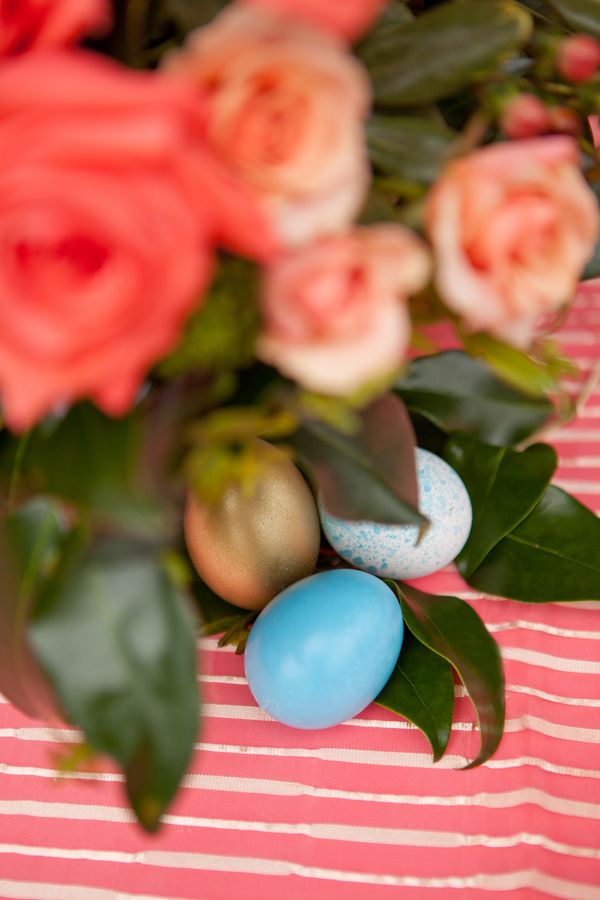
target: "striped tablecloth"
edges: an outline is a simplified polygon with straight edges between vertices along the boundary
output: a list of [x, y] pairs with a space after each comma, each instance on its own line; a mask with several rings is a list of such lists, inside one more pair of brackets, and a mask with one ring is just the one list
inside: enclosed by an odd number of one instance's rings
[[[468, 590], [453, 571], [430, 579], [431, 589], [457, 594], [473, 603], [502, 646], [508, 685], [506, 734], [494, 759], [475, 771], [456, 770], [475, 750], [478, 739], [469, 702], [457, 687], [456, 719], [447, 757], [434, 767], [425, 740], [413, 726], [373, 705], [353, 722], [323, 732], [298, 732], [268, 720], [254, 703], [243, 677], [243, 660], [207, 639], [200, 647], [205, 719], [191, 771], [160, 835], [148, 838], [134, 825], [124, 803], [120, 776], [110, 768], [66, 780], [56, 778], [51, 757], [73, 733], [47, 730], [4, 703], [0, 707], [0, 897], [52, 900], [105, 900], [121, 898], [188, 900], [384, 900], [388, 898], [478, 898], [510, 891], [523, 900], [546, 896], [585, 900], [600, 898], [600, 604], [581, 603], [535, 606], [486, 597]], [[553, 437], [561, 459], [556, 481], [599, 512], [600, 508], [600, 389], [595, 390], [579, 420]], [[564, 348], [577, 359], [585, 376], [594, 368], [600, 355], [600, 289], [583, 291], [561, 334]]]

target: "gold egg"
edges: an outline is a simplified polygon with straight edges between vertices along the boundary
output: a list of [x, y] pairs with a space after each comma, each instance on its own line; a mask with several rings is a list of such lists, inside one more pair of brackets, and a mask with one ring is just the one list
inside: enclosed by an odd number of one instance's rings
[[298, 470], [283, 452], [258, 440], [261, 469], [253, 491], [248, 497], [239, 485], [228, 487], [218, 502], [211, 504], [202, 503], [191, 491], [188, 495], [184, 520], [185, 538], [190, 556], [200, 576], [219, 596], [238, 606], [252, 610], [260, 610], [277, 594], [291, 584], [313, 573], [320, 548], [320, 525], [316, 504], [309, 488]]

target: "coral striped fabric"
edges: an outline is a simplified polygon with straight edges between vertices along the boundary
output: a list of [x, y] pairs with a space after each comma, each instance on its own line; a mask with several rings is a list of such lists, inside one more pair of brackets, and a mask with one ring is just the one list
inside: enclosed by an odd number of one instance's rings
[[[119, 774], [109, 768], [65, 780], [56, 778], [51, 755], [76, 734], [49, 730], [0, 703], [0, 897], [51, 900], [108, 900], [114, 898], [189, 900], [380, 900], [387, 898], [486, 898], [510, 891], [523, 900], [548, 896], [578, 900], [600, 900], [600, 604], [583, 603], [536, 606], [485, 597], [468, 590], [453, 571], [430, 578], [428, 588], [457, 594], [472, 602], [502, 645], [508, 684], [506, 734], [495, 758], [479, 770], [457, 770], [476, 749], [478, 738], [469, 701], [457, 686], [457, 716], [447, 758], [433, 766], [424, 739], [412, 725], [373, 705], [353, 722], [322, 732], [299, 732], [271, 722], [254, 704], [243, 677], [243, 661], [211, 640], [201, 642], [201, 682], [205, 703], [204, 724], [191, 770], [161, 833], [152, 839], [135, 828], [124, 802]], [[556, 481], [600, 512], [600, 389], [596, 388], [578, 421], [552, 437], [562, 457]], [[578, 360], [584, 377], [599, 363], [600, 289], [584, 289], [561, 334], [563, 347]]]

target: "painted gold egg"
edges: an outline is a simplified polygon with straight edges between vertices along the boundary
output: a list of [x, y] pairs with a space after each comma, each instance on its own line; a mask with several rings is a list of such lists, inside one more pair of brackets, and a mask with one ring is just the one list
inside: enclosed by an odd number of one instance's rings
[[191, 491], [187, 499], [184, 522], [185, 537], [190, 557], [202, 579], [221, 597], [243, 608], [259, 610], [286, 587], [314, 572], [320, 545], [320, 525], [316, 504], [309, 488], [298, 470], [282, 451], [260, 441], [261, 469], [253, 492], [247, 496], [238, 484], [228, 488], [218, 502], [210, 504], [202, 503]]

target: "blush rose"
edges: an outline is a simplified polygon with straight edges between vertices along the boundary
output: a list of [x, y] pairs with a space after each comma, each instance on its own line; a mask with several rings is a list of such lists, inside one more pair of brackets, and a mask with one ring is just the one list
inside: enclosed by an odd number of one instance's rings
[[110, 21], [108, 0], [0, 0], [0, 57], [14, 55], [36, 49], [66, 46], [73, 43], [85, 34], [100, 33], [108, 27]]
[[469, 330], [486, 331], [519, 347], [528, 347], [534, 335], [540, 316], [556, 310], [572, 298], [583, 268], [592, 253], [599, 230], [597, 202], [579, 170], [577, 144], [569, 137], [553, 136], [488, 146], [450, 163], [430, 194], [427, 210], [428, 231], [435, 251], [437, 288], [446, 305], [460, 316]]
[[357, 61], [332, 37], [303, 27], [295, 22], [234, 4], [208, 26], [192, 34], [181, 52], [170, 55], [166, 64], [169, 70], [195, 85], [206, 143], [239, 182], [246, 185], [259, 197], [282, 246], [301, 244], [319, 235], [344, 230], [351, 222], [363, 202], [369, 179], [363, 127], [369, 104], [368, 79]]
[[264, 330], [258, 342], [258, 356], [308, 389], [332, 395], [352, 393], [367, 383], [391, 372], [402, 362], [410, 336], [410, 320], [405, 300], [425, 285], [430, 269], [428, 252], [423, 244], [412, 232], [400, 226], [386, 224], [355, 229], [343, 235], [329, 237], [284, 256], [265, 272], [263, 295]]
[[91, 54], [55, 51], [23, 55], [0, 66], [0, 392], [3, 415], [13, 430], [26, 429], [55, 407], [89, 396], [108, 414], [121, 414], [130, 406], [150, 364], [172, 348], [188, 315], [198, 302], [211, 272], [210, 221], [203, 229], [198, 212], [189, 205], [188, 186], [179, 175], [178, 160], [185, 170], [186, 149], [178, 110], [183, 102], [178, 86], [154, 74], [130, 72]]

